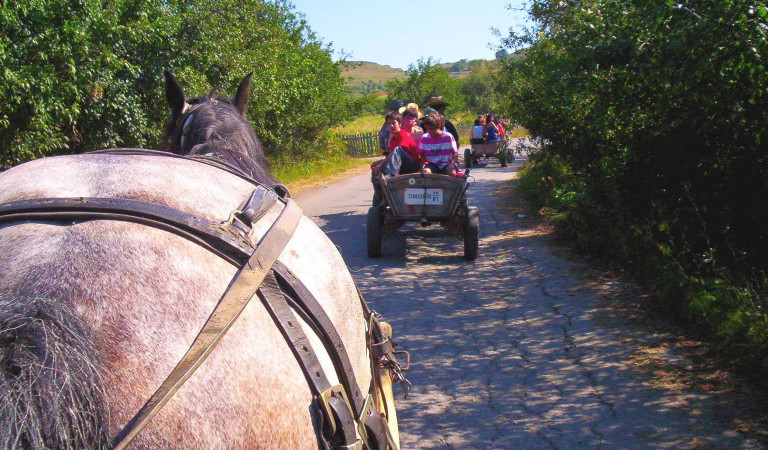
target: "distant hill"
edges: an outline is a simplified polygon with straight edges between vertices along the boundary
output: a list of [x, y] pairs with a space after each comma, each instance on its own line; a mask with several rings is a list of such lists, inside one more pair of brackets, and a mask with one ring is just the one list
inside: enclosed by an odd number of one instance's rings
[[[381, 65], [373, 62], [361, 61], [350, 61], [347, 68], [343, 71], [342, 75], [347, 81], [347, 86], [354, 95], [364, 95], [375, 93], [385, 96], [386, 82], [392, 79], [405, 79], [407, 76], [405, 71], [385, 65]], [[468, 60], [464, 59], [456, 62], [438, 64], [438, 66], [445, 67], [451, 74], [454, 78], [460, 78], [470, 73], [470, 69], [475, 65], [486, 60]]]
[[371, 62], [352, 61], [348, 63], [348, 67], [343, 71], [342, 75], [347, 81], [347, 86], [354, 94], [363, 95], [384, 91], [386, 87], [386, 81], [393, 79], [402, 79], [406, 78], [406, 74], [403, 70]]

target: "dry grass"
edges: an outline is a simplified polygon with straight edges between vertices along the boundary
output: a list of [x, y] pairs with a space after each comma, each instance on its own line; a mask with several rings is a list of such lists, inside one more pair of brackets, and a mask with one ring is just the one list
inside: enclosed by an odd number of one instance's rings
[[347, 83], [348, 86], [354, 86], [366, 81], [371, 81], [375, 83], [383, 83], [391, 79], [403, 79], [407, 77], [403, 70], [384, 65], [367, 62], [352, 62], [353, 67], [344, 70], [341, 76], [351, 78]]
[[368, 116], [361, 116], [352, 121], [343, 123], [332, 130], [338, 135], [361, 134], [359, 133], [377, 132], [379, 131], [384, 121], [384, 115], [372, 115]]
[[299, 165], [290, 165], [274, 171], [277, 178], [288, 187], [292, 194], [297, 194], [297, 193], [316, 186], [328, 183], [370, 170], [369, 166], [372, 161], [372, 158], [362, 158], [341, 157], [333, 159], [320, 161], [305, 162]]

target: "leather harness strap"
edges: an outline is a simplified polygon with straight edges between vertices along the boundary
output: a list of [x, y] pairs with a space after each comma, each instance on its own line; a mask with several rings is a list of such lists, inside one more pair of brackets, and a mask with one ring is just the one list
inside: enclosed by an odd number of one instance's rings
[[355, 420], [344, 389], [339, 386], [335, 387], [331, 385], [314, 351], [295, 314], [291, 308], [272, 271], [264, 280], [257, 294], [283, 335], [302, 369], [315, 399], [316, 413], [326, 418], [323, 429], [319, 430], [335, 448], [352, 446], [358, 442], [355, 430]]
[[365, 399], [360, 391], [349, 357], [341, 337], [323, 307], [305, 285], [280, 261], [276, 261], [273, 269], [280, 279], [284, 281], [283, 287], [290, 293], [296, 304], [297, 310], [304, 312], [303, 317], [313, 328], [316, 333], [322, 340], [333, 362], [340, 379], [341, 384], [346, 388], [351, 406], [358, 415], [362, 410]]
[[[177, 234], [211, 251], [240, 269], [185, 355], [159, 388], [112, 442], [114, 448], [124, 449], [131, 441], [203, 362], [238, 317], [255, 293], [260, 299], [289, 344], [307, 379], [313, 394], [317, 433], [335, 448], [397, 448], [386, 424], [387, 420], [376, 408], [369, 393], [367, 398], [363, 398], [344, 344], [330, 319], [316, 298], [290, 270], [277, 259], [294, 232], [303, 214], [301, 210], [292, 200], [283, 198], [286, 206], [256, 247], [248, 237], [252, 227], [279, 199], [273, 189], [285, 197], [290, 194], [280, 185], [267, 189], [246, 176], [241, 177], [257, 185], [251, 195], [225, 223], [217, 223], [162, 205], [134, 200], [114, 198], [50, 198], [24, 200], [0, 204], [0, 222], [94, 220], [121, 220], [147, 225]], [[372, 361], [372, 389], [378, 388], [374, 367], [387, 359], [393, 360], [388, 338], [383, 336], [374, 312], [370, 310], [358, 289], [365, 317], [369, 320], [367, 331]], [[332, 387], [298, 321], [297, 315], [312, 328], [323, 344], [339, 377], [340, 384]], [[156, 155], [189, 158], [168, 153], [136, 149], [110, 149], [99, 153]], [[194, 160], [227, 170], [238, 175], [239, 169], [229, 170], [217, 161], [210, 162], [203, 156]], [[356, 428], [364, 441], [357, 439]]]
[[301, 208], [289, 199], [280, 215], [258, 244], [255, 251], [235, 277], [187, 352], [161, 386], [113, 441], [113, 449], [123, 449], [140, 431], [202, 363], [238, 317], [259, 287], [292, 235], [303, 215]]
[[[168, 231], [181, 236], [207, 249], [236, 266], [240, 267], [252, 250], [252, 244], [243, 236], [238, 236], [221, 225], [167, 206], [146, 202], [126, 199], [81, 197], [79, 198], [47, 198], [22, 200], [0, 204], [0, 222], [82, 220], [119, 220], [143, 224]], [[269, 192], [261, 187], [255, 191]]]

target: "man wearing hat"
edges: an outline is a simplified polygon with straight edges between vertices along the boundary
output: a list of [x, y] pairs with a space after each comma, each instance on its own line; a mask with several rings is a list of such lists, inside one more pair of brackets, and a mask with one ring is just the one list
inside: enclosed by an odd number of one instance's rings
[[459, 134], [455, 126], [445, 116], [445, 111], [446, 107], [450, 105], [448, 102], [444, 101], [442, 96], [437, 96], [435, 97], [431, 97], [428, 103], [429, 107], [434, 109], [440, 114], [445, 117], [445, 130], [453, 136], [458, 146], [459, 144]]

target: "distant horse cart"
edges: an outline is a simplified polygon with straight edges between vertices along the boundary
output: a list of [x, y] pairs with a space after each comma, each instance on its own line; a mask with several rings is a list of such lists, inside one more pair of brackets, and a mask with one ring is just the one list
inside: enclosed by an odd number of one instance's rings
[[487, 158], [492, 157], [498, 159], [501, 167], [507, 167], [508, 161], [514, 160], [514, 154], [508, 147], [509, 142], [505, 139], [502, 139], [495, 143], [473, 143], [470, 147], [465, 149], [464, 154], [464, 164], [466, 168], [470, 168], [478, 164], [479, 160], [483, 157]]
[[463, 242], [465, 259], [473, 260], [477, 257], [479, 240], [479, 217], [477, 208], [467, 204], [468, 173], [461, 178], [444, 175], [419, 173], [402, 175], [388, 179], [381, 175], [379, 179], [384, 196], [381, 204], [370, 207], [367, 217], [367, 250], [370, 257], [380, 257], [382, 253], [382, 238], [391, 234], [408, 222], [417, 222], [424, 226], [438, 223]]
[[365, 303], [335, 246], [265, 169], [264, 151], [244, 118], [252, 79], [246, 76], [233, 99], [215, 97], [186, 98], [176, 78], [166, 72], [166, 94], [172, 112], [169, 135], [171, 153], [136, 149], [112, 149], [89, 154], [42, 158], [0, 173], [0, 355], [3, 384], [0, 388], [0, 448], [210, 448], [329, 448], [396, 449], [400, 446], [391, 382], [405, 380], [391, 341], [391, 328]]

